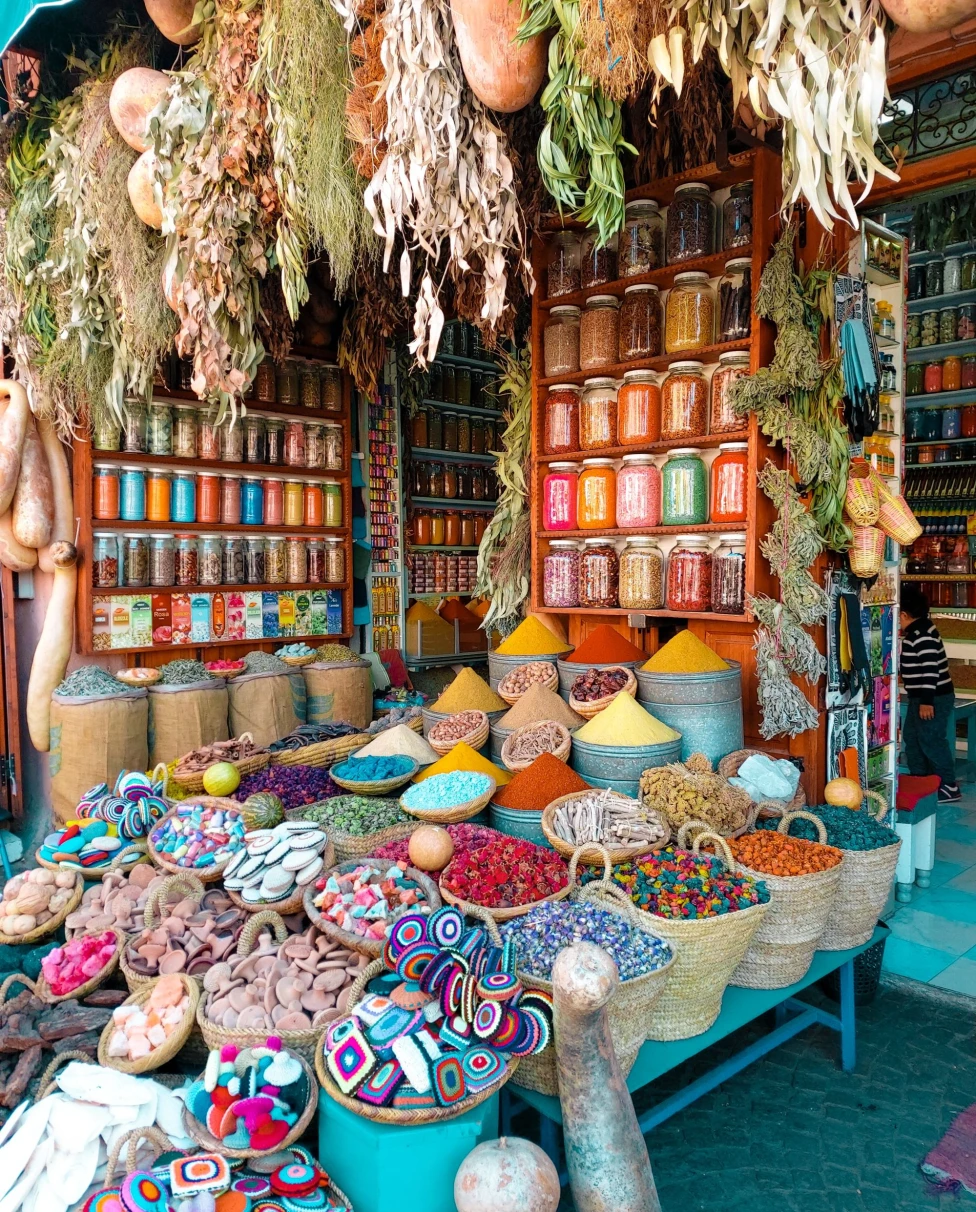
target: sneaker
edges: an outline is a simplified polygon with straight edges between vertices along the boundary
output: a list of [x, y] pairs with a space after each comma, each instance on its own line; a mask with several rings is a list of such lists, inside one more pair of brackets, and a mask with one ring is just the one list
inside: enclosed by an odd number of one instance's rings
[[948, 784], [942, 783], [938, 791], [938, 803], [953, 803], [961, 801], [961, 792], [958, 784]]

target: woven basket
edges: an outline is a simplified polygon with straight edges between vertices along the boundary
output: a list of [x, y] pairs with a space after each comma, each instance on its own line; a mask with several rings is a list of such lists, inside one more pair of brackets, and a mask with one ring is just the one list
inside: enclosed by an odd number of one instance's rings
[[[818, 943], [819, 949], [827, 951], [847, 950], [867, 942], [886, 903], [895, 872], [902, 841], [892, 832], [893, 841], [891, 845], [867, 851], [842, 849], [843, 859], [841, 874], [825, 929]], [[889, 811], [885, 797], [875, 791], [865, 790], [864, 796], [878, 801], [880, 806], [874, 818], [881, 823]]]
[[159, 1151], [154, 1154], [154, 1160], [165, 1153], [182, 1153], [160, 1128], [153, 1125], [129, 1130], [117, 1139], [109, 1152], [103, 1182], [105, 1189], [110, 1187], [124, 1153], [124, 1163], [126, 1176], [140, 1169], [138, 1158], [138, 1148], [143, 1140], [149, 1141]]
[[67, 861], [54, 862], [43, 857], [38, 850], [35, 854], [35, 860], [38, 866], [51, 871], [74, 871], [80, 874], [84, 881], [93, 883], [100, 880], [103, 875], [111, 870], [120, 870], [125, 873], [130, 872], [138, 863], [149, 861], [145, 841], [131, 843], [113, 854], [112, 860], [104, 864], [84, 867], [80, 864]]
[[880, 505], [878, 486], [872, 474], [872, 468], [864, 459], [855, 458], [850, 461], [844, 507], [848, 516], [856, 527], [872, 527], [877, 523]]
[[180, 802], [179, 806], [173, 810], [155, 824], [146, 839], [147, 850], [154, 865], [164, 871], [174, 874], [192, 874], [203, 884], [219, 881], [229, 858], [223, 863], [203, 868], [181, 866], [161, 854], [153, 843], [153, 834], [167, 821], [177, 817], [183, 808], [197, 804], [206, 804], [240, 813], [242, 805], [236, 801], [226, 798], [203, 795], [190, 797]]
[[[732, 976], [730, 983], [742, 987], [762, 989], [780, 989], [800, 981], [808, 970], [833, 908], [844, 860], [834, 866], [818, 873], [783, 877], [766, 873], [743, 866], [739, 868], [751, 877], [765, 883], [770, 894], [769, 911], [756, 933], [745, 956]], [[827, 834], [820, 819], [810, 813], [802, 812], [784, 814], [777, 831], [787, 835], [791, 822], [799, 818], [812, 821], [818, 829], [819, 844], [825, 844]]]
[[[241, 778], [265, 768], [270, 763], [270, 755], [266, 752], [259, 752], [242, 759], [228, 762], [238, 771]], [[193, 772], [180, 774], [178, 764], [171, 776], [173, 781], [185, 790], [195, 794], [204, 793], [204, 775], [206, 771]], [[253, 735], [246, 731], [237, 740], [244, 741], [247, 737], [253, 744]]]
[[[156, 928], [164, 915], [163, 906], [172, 892], [180, 894], [183, 899], [191, 899], [199, 903], [205, 892], [202, 882], [188, 871], [169, 877], [149, 894], [143, 910], [143, 929], [128, 937], [120, 956], [119, 966], [131, 994], [151, 983], [157, 977], [138, 973], [129, 965], [126, 954], [129, 947], [135, 948], [144, 935]], [[203, 976], [195, 976], [190, 978], [202, 988]]]
[[283, 655], [276, 653], [277, 658], [292, 668], [300, 668], [308, 665], [312, 663], [316, 660], [316, 654], [313, 653], [301, 656], [287, 655]]
[[133, 667], [115, 672], [116, 679], [129, 687], [142, 688], [152, 685], [159, 681], [161, 677], [161, 670], [142, 667]]
[[[133, 1061], [109, 1056], [109, 1045], [115, 1030], [114, 1020], [110, 1019], [103, 1030], [98, 1043], [98, 1060], [100, 1065], [125, 1073], [135, 1075], [157, 1069], [178, 1055], [189, 1038], [196, 1022], [196, 1012], [201, 992], [194, 979], [180, 972], [179, 979], [190, 1002], [180, 1025], [165, 1042], [146, 1056]], [[122, 1005], [142, 1005], [147, 1002], [157, 981], [153, 980], [130, 995]]]
[[569, 698], [569, 704], [570, 708], [585, 719], [591, 719], [607, 708], [617, 695], [625, 693], [636, 699], [638, 685], [636, 675], [633, 669], [625, 666], [606, 666], [600, 672], [621, 671], [627, 675], [627, 680], [621, 689], [594, 701], [588, 702], [576, 699], [571, 691]]
[[[651, 915], [655, 932], [672, 944], [676, 951], [676, 960], [667, 984], [651, 1010], [647, 1038], [658, 1041], [686, 1039], [702, 1033], [712, 1026], [720, 1014], [723, 995], [733, 973], [748, 949], [769, 908], [768, 904], [759, 904], [719, 916], [699, 919], [672, 919]], [[697, 854], [703, 841], [714, 840], [730, 869], [736, 868], [724, 839], [709, 833], [698, 835], [691, 849]]]
[[548, 897], [527, 904], [505, 908], [491, 908], [470, 902], [457, 897], [440, 884], [440, 893], [444, 901], [459, 908], [468, 916], [479, 916], [488, 915], [496, 922], [502, 922], [526, 914], [535, 907], [547, 902], [556, 902], [564, 899], [570, 894], [570, 886], [568, 885]]
[[[308, 1084], [308, 1095], [305, 1107], [301, 1115], [285, 1137], [270, 1150], [252, 1150], [231, 1148], [223, 1141], [212, 1136], [204, 1125], [200, 1124], [184, 1105], [183, 1124], [185, 1132], [204, 1150], [223, 1154], [225, 1157], [246, 1158], [263, 1156], [284, 1151], [291, 1145], [300, 1140], [313, 1119], [318, 1103], [318, 1089], [315, 1073], [303, 1056], [294, 1053], [302, 1066]], [[269, 1033], [264, 1033], [265, 1040]]]
[[[422, 823], [412, 817], [409, 821], [395, 824], [368, 834], [358, 835], [336, 830], [327, 823], [320, 823], [320, 827], [324, 829], [334, 846], [336, 863], [343, 863], [353, 859], [369, 856], [379, 847], [393, 841], [406, 840]], [[307, 819], [306, 812], [317, 805], [310, 805], [289, 814], [289, 819], [296, 820]]]
[[445, 756], [458, 744], [463, 742], [473, 749], [478, 750], [487, 742], [489, 734], [489, 720], [487, 714], [481, 711], [473, 711], [469, 714], [479, 717], [476, 725], [468, 733], [461, 737], [450, 739], [437, 739], [437, 730], [443, 725], [448, 723], [456, 717], [452, 716], [435, 724], [427, 735], [427, 741], [438, 755]]
[[305, 765], [320, 768], [328, 768], [366, 745], [374, 738], [370, 734], [358, 733], [332, 740], [322, 741], [299, 749], [270, 753], [270, 765]]
[[81, 1000], [93, 992], [112, 976], [118, 966], [123, 951], [127, 941], [127, 934], [112, 927], [98, 933], [112, 933], [115, 937], [115, 947], [111, 958], [95, 975], [76, 988], [65, 994], [54, 995], [42, 971], [36, 982], [36, 995], [42, 1000], [53, 1005], [69, 1000]]
[[[672, 958], [660, 969], [617, 985], [607, 1007], [609, 1025], [616, 1055], [624, 1077], [629, 1073], [645, 1040], [651, 1008], [663, 990], [675, 965], [676, 949], [672, 945]], [[662, 938], [651, 915], [641, 912], [611, 880], [612, 862], [609, 852], [600, 847], [604, 871], [602, 879], [581, 887], [576, 881], [577, 863], [584, 860], [581, 850], [574, 852], [570, 862], [570, 901], [590, 901], [598, 907], [623, 917], [631, 927], [658, 938]], [[512, 1084], [558, 1098], [559, 1092], [554, 1042], [541, 1052], [522, 1058]], [[552, 996], [552, 982], [519, 969], [518, 976], [524, 988], [543, 990]]]
[[[240, 1048], [263, 1046], [269, 1033], [267, 1029], [226, 1028], [205, 1017], [211, 995], [205, 993], [201, 998], [196, 1012], [197, 1022], [208, 1049], [217, 1049], [228, 1043], [234, 1043]], [[252, 953], [261, 930], [270, 925], [277, 943], [284, 943], [289, 937], [288, 929], [278, 913], [265, 911], [256, 914], [249, 920], [239, 938], [236, 953], [237, 958], [245, 958]], [[312, 1064], [317, 1043], [326, 1028], [322, 1027], [288, 1031], [275, 1029], [273, 1033], [281, 1039], [284, 1046]]]
[[[314, 904], [315, 886], [310, 884], [305, 890], [304, 909], [306, 914], [318, 930], [328, 938], [351, 950], [376, 958], [382, 954], [385, 940], [368, 939], [346, 931], [328, 920]], [[418, 883], [425, 893], [426, 903], [432, 912], [441, 907], [442, 895], [435, 881], [426, 874], [408, 865], [404, 873]], [[325, 878], [333, 874], [345, 874], [359, 866], [370, 865], [377, 873], [389, 868], [390, 862], [382, 859], [372, 860], [366, 859], [352, 859], [334, 866], [322, 873]]]
[[540, 724], [547, 723], [555, 727], [558, 731], [561, 738], [560, 742], [555, 749], [550, 751], [554, 757], [564, 762], [568, 760], [571, 751], [572, 741], [569, 731], [565, 726], [557, 721], [534, 721], [515, 730], [506, 737], [501, 750], [501, 759], [505, 767], [512, 772], [516, 772], [527, 769], [534, 762], [535, 758], [518, 760], [511, 757], [511, 752], [515, 742], [522, 736], [539, 728]]
[[239, 676], [246, 671], [247, 665], [242, 661], [238, 663], [238, 667], [229, 669], [227, 668], [216, 669], [205, 663], [208, 672], [211, 676], [222, 678], [227, 682]]
[[357, 781], [337, 776], [333, 771], [331, 775], [333, 781], [340, 787], [352, 793], [367, 796], [382, 796], [399, 789], [411, 781], [420, 769], [420, 763], [411, 759], [411, 768], [407, 773], [381, 780], [375, 780]]
[[67, 916], [75, 910], [81, 902], [84, 891], [84, 882], [79, 872], [76, 876], [75, 885], [67, 901], [60, 911], [52, 916], [48, 921], [28, 932], [20, 935], [8, 935], [0, 929], [0, 944], [11, 944], [20, 945], [37, 942], [56, 932], [63, 924]]
[[[255, 914], [268, 910], [285, 917], [302, 910], [306, 888], [314, 885], [314, 880], [310, 885], [298, 886], [287, 897], [277, 901], [251, 904], [247, 902], [235, 891], [224, 889], [234, 905], [248, 913]], [[323, 862], [323, 873], [335, 864], [335, 851], [331, 836], [328, 835], [326, 845], [321, 855]]]
[[853, 530], [853, 542], [847, 553], [851, 571], [855, 576], [865, 579], [875, 576], [882, 567], [885, 543], [885, 535], [882, 530], [872, 526], [855, 526]]
[[910, 546], [922, 533], [922, 528], [904, 497], [900, 494], [892, 493], [885, 479], [872, 469], [872, 478], [876, 484], [879, 497], [879, 511], [877, 525], [892, 540], [902, 546]]
[[497, 788], [496, 780], [490, 776], [486, 776], [491, 786], [483, 793], [472, 799], [447, 808], [437, 809], [410, 809], [404, 802], [404, 797], [400, 796], [400, 806], [403, 811], [425, 823], [448, 824], [463, 822], [478, 814], [491, 800]]
[[[563, 803], [580, 797], [581, 792], [574, 792], [557, 798], [548, 805], [542, 814], [541, 827], [549, 845], [563, 857], [590, 865], [605, 862], [608, 856], [610, 864], [617, 864], [662, 848], [670, 841], [670, 828], [664, 816], [654, 809], [649, 810], [639, 801], [615, 792], [617, 798], [633, 803], [637, 811], [652, 811], [660, 820], [665, 836], [659, 841], [654, 843], [640, 842], [627, 845], [614, 846], [598, 843], [588, 843], [577, 847], [557, 836], [553, 824], [556, 813]], [[594, 789], [598, 795], [601, 789]]]
[[[496, 693], [510, 705], [514, 705], [530, 687], [539, 684], [552, 691], [558, 691], [559, 681], [555, 663], [547, 661], [530, 661], [506, 674], [499, 682]], [[544, 670], [548, 673], [544, 680], [530, 682], [528, 687], [522, 690], [514, 691], [511, 686], [520, 671], [528, 668]]]
[[[756, 807], [755, 819], [779, 816], [786, 812], [794, 812], [804, 808], [807, 802], [802, 783], [798, 783], [796, 792], [788, 803], [781, 800], [770, 800], [759, 803]], [[730, 779], [737, 775], [740, 767], [748, 757], [763, 754], [763, 751], [756, 749], [742, 749], [731, 752], [720, 760], [717, 771], [723, 778]]]

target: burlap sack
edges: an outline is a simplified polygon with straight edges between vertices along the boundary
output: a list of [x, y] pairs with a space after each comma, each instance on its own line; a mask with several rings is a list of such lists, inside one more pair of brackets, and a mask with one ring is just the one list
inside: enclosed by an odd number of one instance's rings
[[52, 695], [49, 760], [52, 806], [56, 819], [62, 823], [73, 818], [79, 801], [85, 792], [103, 781], [111, 787], [122, 770], [144, 771], [149, 767], [147, 738], [148, 724], [148, 695], [146, 689], [134, 689], [110, 695], [69, 697]]
[[228, 695], [224, 680], [209, 679], [185, 685], [154, 685], [149, 688], [149, 737], [150, 765], [173, 762], [192, 750], [215, 742], [229, 739], [228, 722]]
[[256, 746], [263, 747], [287, 735], [305, 721], [305, 683], [297, 671], [291, 674], [268, 672], [242, 675], [230, 681], [228, 687], [230, 728], [232, 736], [239, 736], [244, 732], [251, 732]]
[[369, 661], [356, 660], [337, 664], [312, 663], [302, 669], [307, 693], [307, 723], [314, 724], [344, 722], [359, 728], [366, 728], [372, 720], [372, 687]]

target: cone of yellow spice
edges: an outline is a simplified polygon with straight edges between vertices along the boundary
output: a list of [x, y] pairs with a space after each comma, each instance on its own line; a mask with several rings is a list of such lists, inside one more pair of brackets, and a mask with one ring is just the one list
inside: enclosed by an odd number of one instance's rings
[[513, 777], [512, 773], [496, 765], [462, 741], [436, 762], [416, 775], [413, 782], [421, 782], [435, 775], [460, 771], [483, 773], [492, 776], [498, 785], [507, 784]]
[[450, 716], [468, 710], [478, 710], [487, 713], [508, 710], [509, 704], [494, 692], [487, 683], [471, 667], [464, 667], [428, 710]]
[[679, 632], [644, 663], [641, 667], [642, 671], [663, 674], [682, 674], [686, 675], [727, 671], [731, 667], [718, 654], [690, 631], [686, 629]]
[[590, 744], [620, 747], [639, 747], [663, 744], [680, 739], [680, 734], [663, 723], [637, 703], [635, 699], [625, 694], [618, 694], [611, 702], [609, 706], [573, 733], [573, 742], [582, 741]]
[[530, 615], [505, 639], [499, 644], [495, 653], [506, 656], [524, 656], [529, 657], [554, 656], [571, 650], [573, 646], [556, 636], [534, 616]]

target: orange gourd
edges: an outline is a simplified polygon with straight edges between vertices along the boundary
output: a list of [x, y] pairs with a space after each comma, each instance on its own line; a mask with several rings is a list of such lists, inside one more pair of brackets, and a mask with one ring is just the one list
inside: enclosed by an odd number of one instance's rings
[[516, 112], [530, 103], [539, 89], [545, 73], [547, 58], [548, 36], [541, 33], [523, 44], [513, 42], [521, 20], [521, 5], [518, 0], [450, 0], [457, 44], [465, 76], [473, 92], [489, 108], [506, 113]]

